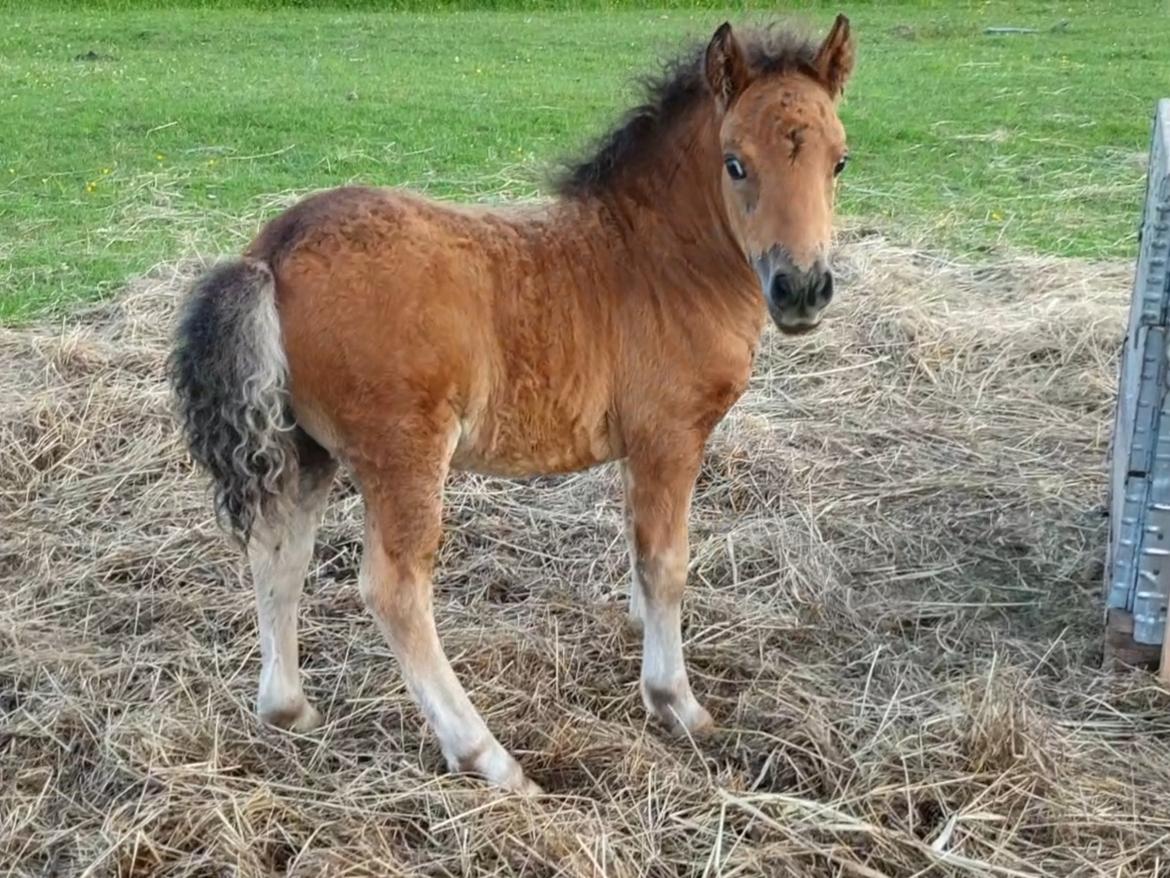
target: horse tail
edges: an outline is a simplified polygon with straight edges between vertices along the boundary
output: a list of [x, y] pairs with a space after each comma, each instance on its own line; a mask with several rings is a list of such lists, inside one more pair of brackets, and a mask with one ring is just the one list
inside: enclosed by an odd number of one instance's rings
[[217, 517], [229, 533], [246, 546], [256, 517], [278, 498], [297, 467], [297, 450], [288, 384], [288, 367], [277, 309], [274, 276], [266, 263], [248, 258], [222, 262], [196, 280], [181, 308], [168, 365], [169, 379], [176, 398], [179, 419], [191, 456], [212, 476]]

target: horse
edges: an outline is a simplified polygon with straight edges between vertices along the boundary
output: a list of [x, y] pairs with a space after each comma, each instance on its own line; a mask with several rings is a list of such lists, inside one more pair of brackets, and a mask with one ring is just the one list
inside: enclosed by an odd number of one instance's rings
[[261, 663], [256, 709], [263, 722], [300, 733], [315, 728], [322, 718], [305, 696], [298, 666], [297, 609], [317, 530], [337, 468], [344, 465], [361, 493], [365, 517], [359, 588], [452, 772], [478, 775], [506, 791], [540, 792], [488, 728], [447, 661], [434, 623], [431, 592], [444, 482], [451, 469], [515, 478], [562, 473], [619, 462], [631, 570], [628, 613], [644, 639], [639, 689], [646, 709], [672, 733], [698, 736], [714, 724], [693, 693], [684, 662], [680, 611], [688, 567], [688, 513], [707, 438], [747, 386], [768, 315], [782, 334], [808, 333], [818, 326], [835, 290], [828, 260], [836, 186], [849, 154], [837, 108], [856, 56], [849, 21], [839, 15], [821, 42], [775, 27], [736, 33], [728, 22], [670, 63], [589, 157], [562, 169], [553, 197], [540, 203], [495, 208], [441, 203], [401, 189], [341, 187], [312, 194], [269, 221], [239, 257], [216, 264], [193, 283], [180, 308], [167, 368], [181, 427], [194, 462], [211, 476], [217, 517], [247, 556], [255, 591]]

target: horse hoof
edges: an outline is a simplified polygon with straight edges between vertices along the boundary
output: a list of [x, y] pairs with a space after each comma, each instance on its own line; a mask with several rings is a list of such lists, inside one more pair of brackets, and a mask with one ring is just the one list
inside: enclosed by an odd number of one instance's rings
[[708, 711], [699, 704], [688, 688], [681, 692], [671, 688], [661, 688], [642, 684], [643, 701], [648, 710], [673, 734], [692, 737], [700, 737], [708, 734], [714, 730], [714, 722]]
[[297, 703], [281, 707], [261, 707], [258, 712], [263, 722], [276, 728], [295, 733], [307, 733], [319, 727], [323, 723], [323, 718], [319, 711], [302, 697]]
[[520, 765], [497, 741], [491, 741], [473, 749], [471, 753], [447, 759], [451, 771], [478, 775], [494, 786], [509, 792], [518, 793], [525, 796], [539, 796], [544, 792], [539, 786], [527, 778]]

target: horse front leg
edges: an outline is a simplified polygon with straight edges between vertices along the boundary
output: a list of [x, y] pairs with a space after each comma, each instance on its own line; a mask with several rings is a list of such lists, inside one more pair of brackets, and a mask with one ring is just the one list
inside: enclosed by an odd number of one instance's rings
[[702, 455], [702, 442], [690, 437], [667, 443], [660, 438], [652, 445], [633, 448], [623, 466], [626, 509], [632, 561], [631, 618], [641, 622], [643, 630], [643, 658], [640, 687], [646, 708], [670, 729], [694, 734], [706, 731], [713, 725], [710, 715], [697, 701], [690, 686], [683, 655], [681, 627], [681, 606], [689, 561], [688, 520], [691, 498]]
[[632, 630], [640, 634], [644, 632], [643, 586], [640, 580], [637, 545], [635, 537], [634, 518], [631, 496], [633, 483], [627, 460], [622, 460], [619, 464], [623, 486], [623, 511], [624, 529], [631, 566], [628, 600], [628, 623]]
[[441, 496], [453, 442], [451, 429], [428, 431], [407, 421], [386, 432], [396, 438], [380, 449], [376, 462], [365, 462], [359, 471], [367, 518], [364, 551], [359, 578], [359, 591], [396, 657], [408, 689], [434, 733], [451, 771], [477, 773], [499, 787], [525, 793], [537, 793], [540, 789], [526, 778], [519, 764], [494, 737], [457, 678], [440, 643], [433, 614], [432, 571], [441, 531]]

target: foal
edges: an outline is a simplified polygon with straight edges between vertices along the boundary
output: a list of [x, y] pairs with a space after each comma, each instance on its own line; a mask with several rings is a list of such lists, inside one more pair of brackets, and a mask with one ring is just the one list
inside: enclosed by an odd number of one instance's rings
[[214, 479], [218, 513], [247, 551], [256, 591], [262, 663], [257, 708], [264, 721], [303, 732], [321, 721], [304, 694], [298, 669], [297, 606], [317, 527], [339, 461], [353, 473], [366, 507], [365, 540], [358, 584], [451, 768], [518, 790], [536, 789], [485, 725], [445, 658], [432, 615], [432, 565], [440, 539], [441, 493], [449, 468], [511, 476], [566, 472], [621, 460], [632, 568], [629, 613], [645, 631], [641, 691], [646, 708], [671, 729], [697, 734], [712, 724], [689, 685], [682, 652], [680, 606], [688, 564], [687, 514], [706, 439], [745, 388], [767, 313], [786, 334], [814, 329], [834, 290], [827, 264], [835, 184], [848, 156], [836, 104], [854, 62], [848, 21], [840, 15], [820, 47], [777, 30], [738, 37], [724, 23], [704, 49], [679, 59], [589, 160], [568, 171], [549, 205], [506, 210], [466, 210], [397, 191], [344, 187], [311, 196], [272, 220], [240, 259], [221, 264], [197, 282], [181, 315], [170, 370], [191, 452]]

